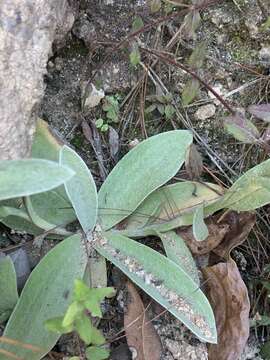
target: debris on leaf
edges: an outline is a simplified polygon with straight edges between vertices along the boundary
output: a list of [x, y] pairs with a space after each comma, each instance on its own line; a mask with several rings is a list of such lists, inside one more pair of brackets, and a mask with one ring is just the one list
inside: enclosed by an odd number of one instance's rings
[[152, 323], [150, 322], [146, 312], [146, 310], [140, 297], [135, 287], [131, 282], [127, 282], [128, 295], [128, 299], [127, 310], [124, 316], [124, 324], [127, 340], [129, 347], [135, 348], [137, 353], [137, 360], [159, 360], [161, 353], [161, 345], [160, 340]]
[[228, 262], [219, 264], [203, 269], [203, 273], [205, 277], [208, 297], [214, 311], [217, 326], [218, 336], [218, 344], [209, 344], [209, 360], [234, 360], [238, 359], [243, 351], [249, 335], [249, 316], [250, 306], [247, 289], [242, 279], [238, 269], [234, 261], [230, 259]]

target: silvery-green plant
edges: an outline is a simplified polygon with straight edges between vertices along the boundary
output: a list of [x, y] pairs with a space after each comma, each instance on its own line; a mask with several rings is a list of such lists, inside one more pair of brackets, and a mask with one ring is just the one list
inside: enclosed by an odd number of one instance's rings
[[[0, 345], [0, 360], [5, 359], [5, 351], [30, 360], [41, 359], [57, 342], [59, 335], [48, 331], [44, 325], [45, 320], [62, 315], [71, 303], [71, 293], [75, 279], [87, 279], [91, 287], [106, 286], [106, 258], [119, 268], [135, 283], [187, 326], [200, 340], [212, 343], [217, 341], [215, 320], [210, 304], [199, 286], [198, 272], [191, 254], [184, 241], [172, 230], [180, 226], [193, 225], [194, 236], [199, 241], [204, 240], [208, 233], [204, 218], [223, 208], [241, 211], [251, 210], [270, 202], [269, 176], [270, 172], [270, 159], [246, 172], [224, 195], [218, 185], [186, 181], [170, 185], [165, 185], [178, 171], [184, 163], [187, 150], [192, 142], [192, 133], [184, 130], [171, 131], [154, 136], [142, 142], [122, 158], [106, 179], [98, 193], [90, 171], [81, 158], [73, 150], [57, 141], [50, 133], [46, 123], [39, 121], [32, 150], [33, 159], [1, 162], [0, 195], [0, 219], [6, 226], [38, 236], [42, 234], [57, 239], [69, 236], [54, 247], [40, 262], [30, 275], [18, 301], [14, 281], [14, 270], [9, 271], [9, 275], [3, 270], [0, 277], [0, 289], [8, 285], [6, 276], [12, 278], [13, 289], [7, 292], [6, 303], [0, 301], [0, 312], [12, 312], [5, 329], [4, 336], [35, 346], [41, 351], [7, 345]], [[150, 235], [158, 236], [162, 241], [166, 256], [135, 240]], [[76, 219], [80, 222], [82, 231], [73, 234], [65, 227]]]

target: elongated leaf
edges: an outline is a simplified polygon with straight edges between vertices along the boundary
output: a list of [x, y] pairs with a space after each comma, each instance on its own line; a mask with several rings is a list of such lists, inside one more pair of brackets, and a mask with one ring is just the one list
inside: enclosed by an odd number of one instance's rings
[[[71, 294], [75, 279], [82, 278], [85, 270], [86, 262], [87, 261], [84, 248], [81, 243], [81, 239], [79, 235], [75, 235], [63, 241], [51, 250], [41, 261], [31, 274], [23, 290], [19, 300], [11, 316], [5, 329], [4, 335], [12, 339], [39, 347], [40, 351], [36, 352], [16, 346], [0, 344], [0, 348], [12, 352], [18, 356], [28, 360], [37, 360], [42, 358], [55, 344], [59, 337], [59, 334], [48, 332], [45, 327], [44, 322], [49, 319], [65, 312], [71, 300]], [[0, 360], [6, 360], [5, 356], [0, 353]]]
[[0, 257], [0, 295], [1, 293], [0, 300], [0, 322], [7, 320], [16, 304], [18, 300], [18, 296], [16, 276], [15, 268], [11, 259], [9, 256]]
[[216, 211], [215, 203], [221, 198], [222, 190], [219, 186], [211, 183], [201, 183], [186, 181], [188, 182], [180, 182], [172, 185], [164, 186], [150, 194], [131, 216], [126, 219], [124, 228], [130, 236], [143, 236], [152, 233], [153, 227], [158, 231], [165, 232], [180, 226], [192, 225], [193, 220], [193, 215], [198, 205], [205, 203], [205, 217]]
[[253, 115], [262, 120], [269, 123], [270, 121], [270, 104], [268, 103], [269, 104], [252, 105], [248, 107], [248, 111]]
[[93, 229], [96, 223], [98, 202], [97, 197], [97, 192], [95, 184], [90, 171], [84, 162], [76, 152], [64, 145], [60, 152], [60, 164], [65, 165], [69, 167], [75, 171], [76, 175], [71, 179], [65, 183], [65, 188], [80, 223], [85, 233]]
[[222, 202], [223, 207], [238, 211], [247, 211], [256, 209], [270, 203], [270, 159], [269, 159], [254, 167], [248, 171], [238, 179], [226, 193]]
[[229, 116], [224, 119], [224, 127], [227, 131], [230, 134], [236, 139], [244, 143], [255, 143], [258, 139], [260, 135], [258, 130], [254, 124], [249, 120], [247, 120], [242, 114], [238, 113], [234, 114], [236, 115]]
[[185, 86], [182, 92], [182, 101], [184, 106], [185, 106], [191, 103], [198, 94], [200, 88], [200, 84], [198, 80], [196, 79], [191, 79]]
[[34, 235], [40, 235], [43, 231], [43, 230], [33, 224], [24, 207], [23, 207], [19, 209], [8, 206], [3, 206], [1, 207], [0, 208], [0, 222], [12, 229]]
[[24, 160], [6, 160], [0, 161], [0, 171], [1, 175], [0, 180], [0, 200], [2, 200], [24, 196], [26, 196], [50, 190], [58, 186], [71, 178], [75, 173], [69, 168], [50, 161], [38, 159], [26, 159]]
[[169, 231], [165, 233], [157, 233], [161, 240], [163, 244], [167, 257], [178, 265], [186, 274], [190, 276], [195, 283], [199, 285], [200, 283], [199, 279], [198, 272], [195, 262], [191, 253], [185, 242], [181, 237], [181, 236], [177, 234], [173, 231]]
[[[168, 181], [171, 177], [175, 175], [184, 162], [186, 151], [192, 140], [192, 134], [188, 131], [178, 130], [159, 134], [142, 142], [125, 155], [112, 171], [103, 184], [99, 192], [99, 207], [102, 209], [127, 209], [133, 212], [147, 196], [156, 189]], [[109, 216], [99, 216], [104, 229], [108, 229], [118, 223], [128, 215], [121, 213], [116, 214]]]
[[[27, 209], [27, 211], [34, 225], [46, 231], [52, 231], [57, 234], [59, 235], [66, 236], [71, 235], [71, 233], [63, 228], [64, 227], [56, 227], [56, 225], [48, 222], [42, 218], [36, 213], [34, 208], [32, 204], [31, 197], [25, 197], [25, 205]], [[66, 224], [62, 224], [60, 225], [64, 225]]]
[[203, 204], [198, 207], [197, 208], [194, 214], [193, 221], [193, 232], [194, 236], [197, 241], [203, 241], [207, 238], [209, 234], [208, 229], [204, 221], [204, 208]]
[[59, 151], [63, 145], [63, 143], [53, 135], [48, 125], [44, 120], [38, 119], [36, 126], [36, 130], [34, 136], [32, 147], [32, 157], [35, 158], [47, 159], [53, 161], [58, 162]]
[[50, 191], [30, 196], [32, 206], [37, 215], [49, 223], [61, 226], [68, 224], [76, 220], [76, 215], [69, 200], [68, 201], [67, 195], [63, 195], [64, 189], [63, 185], [62, 186]]
[[[63, 185], [59, 186], [51, 191], [34, 195], [31, 198], [33, 209], [38, 215], [46, 221], [53, 224], [58, 225], [68, 224], [76, 219], [76, 215], [66, 193]], [[36, 126], [36, 130], [33, 141], [32, 150], [32, 158], [40, 158], [59, 162], [59, 153], [63, 145], [63, 144], [51, 131], [47, 123], [39, 118]]]
[[157, 252], [146, 246], [114, 232], [103, 233], [104, 238], [101, 240], [102, 246], [97, 246], [97, 250], [105, 257], [122, 270], [127, 276], [147, 293], [181, 321], [197, 336], [202, 340], [215, 344], [217, 340], [216, 335], [215, 319], [210, 305], [207, 299], [196, 283], [175, 263]]
[[207, 43], [204, 41], [196, 45], [188, 61], [189, 66], [193, 67], [191, 68], [200, 69], [203, 64], [203, 60], [204, 62], [207, 47]]

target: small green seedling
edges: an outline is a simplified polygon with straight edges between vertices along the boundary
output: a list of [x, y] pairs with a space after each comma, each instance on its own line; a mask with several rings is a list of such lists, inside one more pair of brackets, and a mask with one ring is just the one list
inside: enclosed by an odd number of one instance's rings
[[73, 298], [73, 300], [67, 309], [65, 315], [47, 320], [45, 324], [48, 330], [60, 334], [64, 334], [76, 331], [87, 346], [86, 351], [86, 358], [90, 360], [100, 360], [109, 358], [109, 353], [105, 348], [101, 347], [105, 342], [105, 338], [97, 328], [93, 324], [91, 317], [97, 317], [101, 318], [102, 314], [100, 304], [104, 299], [104, 298], [113, 296], [115, 292], [113, 288], [88, 288], [82, 280], [75, 280]]
[[173, 98], [171, 93], [169, 93], [165, 95], [155, 95], [151, 97], [148, 98], [148, 101], [151, 102], [151, 106], [150, 104], [145, 110], [145, 114], [149, 114], [156, 110], [163, 116], [164, 116], [166, 120], [170, 120], [173, 116], [175, 113], [175, 108], [172, 103]]
[[105, 112], [105, 116], [103, 119], [102, 117], [98, 119], [95, 123], [97, 128], [101, 131], [103, 132], [107, 132], [109, 128], [109, 124], [113, 123], [117, 123], [119, 120], [119, 101], [121, 98], [118, 94], [110, 96], [106, 96], [103, 102], [102, 110]]

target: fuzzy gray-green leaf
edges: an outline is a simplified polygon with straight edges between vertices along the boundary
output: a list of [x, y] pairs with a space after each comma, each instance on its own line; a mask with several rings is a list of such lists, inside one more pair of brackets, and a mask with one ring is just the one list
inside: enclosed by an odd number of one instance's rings
[[55, 188], [71, 178], [75, 173], [67, 167], [63, 166], [51, 161], [38, 159], [26, 159], [24, 160], [4, 160], [0, 161], [0, 200], [2, 200], [24, 196], [47, 191]]
[[[175, 228], [181, 226], [191, 225], [193, 221], [193, 215], [198, 205], [205, 203], [206, 207], [205, 212], [207, 216], [213, 213], [211, 205], [215, 203], [221, 198], [222, 190], [219, 186], [211, 183], [203, 183], [187, 181], [185, 182], [179, 182], [174, 184], [161, 187], [148, 196], [141, 205], [137, 208], [135, 212], [126, 219], [125, 230], [132, 236], [140, 236], [154, 234], [153, 230], [164, 232]], [[104, 217], [106, 213], [104, 210]]]
[[199, 206], [198, 206], [194, 213], [192, 229], [193, 229], [193, 234], [195, 238], [197, 241], [201, 241], [205, 240], [208, 236], [209, 234], [208, 229], [204, 221], [204, 206], [203, 204]]
[[169, 259], [173, 261], [189, 275], [195, 283], [199, 285], [200, 283], [199, 279], [198, 272], [195, 262], [191, 253], [189, 249], [182, 238], [177, 234], [173, 231], [169, 231], [165, 233], [157, 233], [162, 242], [166, 255]]
[[17, 284], [15, 268], [11, 259], [9, 256], [0, 257], [0, 295], [1, 293], [0, 300], [0, 316], [1, 322], [7, 320], [18, 300]]
[[[22, 292], [19, 300], [8, 322], [3, 335], [12, 339], [41, 348], [39, 352], [34, 352], [30, 349], [26, 349], [16, 346], [4, 344], [0, 344], [0, 349], [4, 349], [11, 352], [16, 355], [28, 360], [38, 360], [51, 350], [57, 341], [60, 335], [47, 331], [44, 324], [46, 320], [63, 314], [66, 310], [71, 300], [71, 295], [75, 279], [79, 279], [83, 277], [87, 260], [84, 248], [81, 243], [81, 239], [79, 235], [75, 235], [63, 241], [51, 250], [40, 262], [31, 274]], [[5, 356], [0, 353], [0, 360], [6, 360]]]
[[75, 171], [76, 175], [71, 179], [65, 183], [65, 188], [80, 223], [85, 233], [93, 229], [96, 223], [98, 202], [97, 197], [97, 193], [95, 183], [93, 179], [90, 171], [84, 162], [76, 152], [64, 145], [60, 152], [60, 163], [64, 165], [68, 166]]
[[171, 177], [175, 175], [184, 162], [187, 149], [192, 141], [192, 135], [189, 131], [181, 130], [177, 130], [159, 134], [144, 141], [139, 144], [121, 159], [109, 175], [103, 184], [99, 192], [99, 206], [101, 210], [100, 218], [103, 229], [108, 229], [118, 223], [128, 215], [124, 213], [116, 212], [104, 215], [102, 213], [103, 209], [126, 209], [131, 212], [135, 210], [150, 193], [168, 181]]
[[228, 208], [232, 210], [241, 211], [248, 211], [256, 209], [270, 203], [270, 159], [269, 159], [254, 167], [249, 170], [236, 181], [226, 193], [221, 204], [224, 208]]
[[135, 241], [114, 232], [104, 232], [102, 246], [96, 247], [99, 252], [119, 268], [134, 282], [159, 303], [187, 326], [200, 339], [212, 343], [216, 343], [217, 337], [214, 316], [210, 305], [206, 297], [195, 282], [174, 262], [150, 248]]

